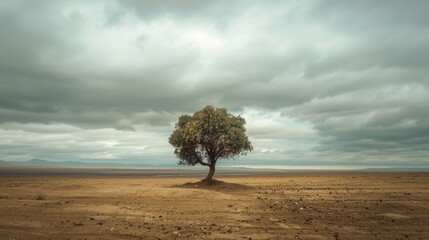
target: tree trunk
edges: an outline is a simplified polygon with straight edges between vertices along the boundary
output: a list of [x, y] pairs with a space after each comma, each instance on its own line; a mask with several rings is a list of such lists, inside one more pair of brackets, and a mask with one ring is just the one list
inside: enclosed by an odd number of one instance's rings
[[207, 176], [204, 181], [207, 183], [205, 184], [210, 184], [213, 180], [213, 176], [215, 172], [215, 165], [213, 164], [208, 167], [210, 167], [209, 172]]

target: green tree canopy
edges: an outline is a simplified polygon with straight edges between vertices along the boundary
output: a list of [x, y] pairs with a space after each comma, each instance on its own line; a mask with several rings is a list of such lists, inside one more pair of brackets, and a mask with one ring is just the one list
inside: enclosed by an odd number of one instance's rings
[[245, 119], [240, 116], [235, 116], [230, 113], [224, 108], [219, 108], [209, 105], [199, 111], [195, 112], [192, 116], [188, 115], [184, 115], [180, 116], [174, 130], [169, 139], [169, 143], [175, 148], [174, 152], [180, 160], [178, 164], [193, 166], [199, 164], [210, 168], [209, 172], [205, 180], [207, 183], [211, 183], [215, 170], [215, 166], [218, 159], [233, 159], [241, 155], [245, 155], [253, 150], [253, 148], [246, 134], [245, 123]]

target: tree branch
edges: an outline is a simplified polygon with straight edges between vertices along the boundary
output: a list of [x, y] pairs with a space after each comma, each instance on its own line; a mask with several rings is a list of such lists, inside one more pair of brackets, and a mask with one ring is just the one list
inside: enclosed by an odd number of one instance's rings
[[220, 150], [216, 153], [215, 157], [215, 161], [216, 160], [220, 157], [222, 152], [229, 149], [224, 148], [220, 148], [222, 149], [218, 149]]
[[211, 165], [207, 163], [200, 160], [198, 160], [197, 163], [199, 163], [204, 166], [209, 166]]

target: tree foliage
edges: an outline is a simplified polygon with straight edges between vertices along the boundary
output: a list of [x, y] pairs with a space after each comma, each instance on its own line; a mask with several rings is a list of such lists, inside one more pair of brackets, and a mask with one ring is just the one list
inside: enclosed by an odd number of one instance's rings
[[169, 143], [175, 148], [174, 152], [180, 160], [179, 165], [189, 165], [193, 166], [197, 164], [210, 167], [209, 173], [206, 179], [207, 182], [211, 182], [215, 170], [215, 166], [218, 159], [233, 159], [241, 155], [245, 155], [253, 150], [253, 148], [246, 134], [245, 123], [245, 119], [240, 116], [235, 116], [230, 113], [224, 108], [219, 108], [209, 105], [204, 108], [200, 111], [195, 112], [192, 116], [188, 115], [184, 115], [180, 116], [174, 130], [169, 139]]

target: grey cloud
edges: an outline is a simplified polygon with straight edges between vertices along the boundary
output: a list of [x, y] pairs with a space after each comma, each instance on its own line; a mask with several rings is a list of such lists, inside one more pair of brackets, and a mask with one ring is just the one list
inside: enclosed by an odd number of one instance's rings
[[339, 42], [338, 47], [341, 51], [330, 51], [326, 57], [309, 66], [308, 73], [312, 76], [329, 73], [329, 71], [358, 69], [362, 70], [373, 67], [392, 68], [425, 68], [429, 62], [428, 54], [429, 50], [427, 43], [429, 39], [427, 23], [429, 18], [425, 11], [429, 5], [427, 1], [416, 1], [411, 4], [405, 1], [399, 0], [387, 2], [381, 1], [376, 2], [368, 1], [351, 2], [347, 1], [321, 1], [313, 7], [312, 16], [323, 24], [326, 28], [334, 33], [331, 40]]
[[[267, 2], [247, 1], [186, 1], [118, 1], [102, 2], [72, 1], [44, 1], [37, 4], [31, 1], [12, 1], [0, 3], [0, 87], [0, 126], [29, 132], [46, 131], [28, 129], [31, 124], [51, 125], [64, 124], [86, 130], [112, 128], [123, 131], [138, 131], [141, 126], [151, 127], [164, 136], [179, 114], [193, 112], [208, 104], [221, 105], [241, 114], [251, 108], [260, 111], [282, 111], [285, 117], [293, 118], [310, 123], [320, 140], [306, 139], [313, 152], [323, 155], [329, 153], [346, 158], [348, 153], [362, 152], [363, 156], [387, 158], [401, 149], [401, 156], [413, 156], [421, 160], [427, 153], [428, 111], [426, 104], [428, 92], [429, 39], [427, 1], [381, 1], [313, 1], [304, 3], [300, 1], [271, 1]], [[284, 148], [288, 143], [282, 141], [292, 132], [283, 125], [277, 128], [249, 130], [258, 140], [264, 138], [277, 139]], [[300, 158], [294, 151], [304, 152], [296, 146], [279, 155], [289, 159]]]
[[[60, 9], [58, 5], [51, 6], [40, 4], [37, 9], [48, 14], [36, 15], [30, 6], [23, 5], [14, 11], [2, 13], [3, 19], [9, 19], [2, 22], [7, 33], [0, 38], [0, 50], [2, 57], [0, 61], [1, 90], [0, 105], [3, 108], [1, 122], [11, 121], [28, 122], [36, 121], [45, 123], [54, 122], [61, 122], [96, 127], [97, 122], [102, 127], [110, 126], [118, 127], [118, 121], [125, 119], [136, 112], [143, 112], [159, 108], [174, 111], [177, 106], [171, 107], [171, 100], [175, 99], [177, 105], [186, 105], [190, 98], [186, 94], [172, 95], [177, 86], [166, 84], [180, 74], [181, 69], [186, 69], [187, 60], [184, 54], [177, 55], [173, 58], [166, 59], [160, 58], [161, 62], [149, 68], [131, 72], [120, 70], [116, 72], [103, 66], [90, 66], [85, 62], [72, 63], [68, 60], [82, 53], [83, 49], [70, 43], [69, 37], [80, 32], [74, 30], [66, 18], [58, 13]], [[61, 34], [56, 34], [56, 29], [60, 30]]]
[[[224, 27], [226, 22], [234, 18], [239, 10], [244, 8], [252, 1], [236, 1], [233, 3], [224, 0], [216, 1], [183, 0], [173, 1], [164, 0], [160, 1], [149, 1], [128, 0], [124, 1], [118, 1], [124, 8], [131, 9], [137, 13], [139, 17], [145, 20], [150, 21], [154, 19], [170, 16], [183, 19], [197, 19], [203, 21], [209, 20], [214, 24]], [[199, 24], [195, 22], [192, 24]]]
[[[428, 19], [425, 9], [429, 7], [429, 3], [424, 0], [416, 0], [411, 4], [404, 0], [382, 1], [374, 2], [370, 0], [365, 0], [357, 2], [336, 0], [323, 1], [319, 1], [312, 9], [312, 13], [318, 17], [326, 20], [331, 24], [342, 28], [346, 26], [351, 31], [361, 30], [370, 27], [368, 23], [375, 25], [374, 31], [377, 30], [382, 30], [386, 28], [419, 27], [425, 27]], [[344, 22], [340, 20], [350, 19], [350, 21]]]
[[136, 134], [126, 131], [120, 131], [112, 129], [85, 130], [65, 125], [51, 124], [48, 131], [48, 126], [41, 126], [37, 124], [24, 125], [10, 124], [0, 125], [0, 134], [4, 140], [0, 141], [2, 148], [0, 152], [0, 159], [6, 160], [11, 159], [18, 159], [22, 156], [26, 158], [38, 158], [52, 160], [70, 160], [83, 159], [89, 161], [99, 161], [106, 162], [113, 161], [127, 163], [138, 163], [136, 162], [151, 164], [159, 163], [160, 158], [168, 159], [167, 148], [164, 144], [165, 140], [165, 136], [156, 132], [146, 131], [143, 133]]
[[[204, 56], [200, 56], [197, 50], [188, 46], [167, 56], [160, 49], [141, 51], [142, 57], [149, 54], [150, 61], [141, 62], [141, 67], [136, 69], [111, 69], [103, 65], [103, 61], [89, 67], [85, 57], [81, 62], [73, 63], [66, 61], [85, 50], [75, 46], [65, 37], [79, 33], [79, 23], [75, 26], [62, 16], [47, 14], [43, 22], [47, 27], [40, 33], [34, 34], [29, 27], [20, 30], [20, 34], [25, 35], [19, 39], [29, 40], [9, 49], [21, 49], [26, 55], [16, 63], [6, 60], [5, 65], [14, 65], [24, 69], [18, 71], [4, 65], [3, 78], [15, 79], [7, 84], [2, 82], [4, 91], [2, 103], [5, 107], [27, 111], [38, 111], [54, 112], [59, 109], [86, 111], [85, 108], [114, 110], [126, 114], [160, 109], [167, 111], [191, 111], [205, 102], [214, 102], [236, 108], [244, 106], [254, 106], [274, 109], [301, 103], [323, 94], [332, 94], [332, 89], [338, 89], [336, 93], [367, 86], [362, 81], [371, 82], [371, 77], [366, 76], [360, 80], [358, 74], [354, 82], [346, 79], [329, 84], [332, 80], [344, 78], [344, 74], [339, 73], [327, 78], [314, 77], [314, 73], [307, 78], [300, 71], [307, 74], [321, 68], [328, 73], [335, 72], [338, 67], [347, 70], [345, 58], [356, 59], [353, 55], [347, 54], [338, 59], [335, 55], [326, 57], [323, 62], [313, 61], [322, 54], [317, 51], [308, 51], [314, 43], [311, 39], [301, 39], [304, 43], [294, 43], [291, 51], [278, 51], [278, 45], [263, 44], [273, 39], [270, 35], [253, 36], [253, 40], [249, 41], [241, 51], [236, 48], [226, 48], [227, 52], [218, 56], [213, 65], [209, 65], [210, 71], [201, 75], [200, 83], [190, 91], [176, 91], [184, 87], [176, 83], [176, 79], [184, 78], [196, 71], [200, 71], [197, 63], [204, 60]], [[189, 7], [194, 14], [199, 15], [193, 8], [212, 9], [210, 3], [201, 3], [200, 7], [192, 4], [179, 5], [164, 3], [170, 7], [161, 7], [164, 5], [147, 2], [138, 8], [149, 11], [153, 7], [160, 8], [167, 12], [184, 11]], [[12, 17], [30, 24], [37, 25], [40, 20], [34, 21], [35, 16], [23, 14], [31, 11], [24, 9], [22, 14]], [[278, 29], [288, 30], [283, 23], [266, 23], [267, 31]], [[47, 66], [39, 59], [48, 52], [61, 57], [62, 62], [51, 56]], [[274, 41], [281, 45], [282, 38], [288, 35], [274, 34]], [[60, 28], [64, 37], [60, 37], [49, 29]], [[12, 38], [2, 41], [2, 47], [16, 40]], [[46, 47], [37, 52], [33, 50], [39, 43]], [[41, 5], [41, 12], [48, 9], [52, 12], [58, 5], [44, 9]], [[382, 49], [373, 53], [382, 56], [379, 52], [392, 52]], [[38, 40], [34, 35], [40, 35], [46, 39]], [[4, 29], [16, 29], [13, 24]], [[211, 19], [213, 17], [201, 15], [200, 17]], [[239, 30], [235, 34], [248, 34]], [[22, 88], [33, 89], [29, 93]], [[8, 95], [13, 90], [15, 97]], [[226, 32], [226, 38], [233, 34]], [[175, 102], [175, 106], [170, 105], [171, 100]], [[303, 49], [296, 52], [295, 47]], [[22, 65], [24, 59], [29, 62]], [[354, 50], [352, 45], [348, 51]], [[358, 57], [363, 60], [367, 58]]]
[[309, 104], [305, 104], [288, 109], [284, 114], [295, 116], [304, 120], [312, 122], [322, 137], [319, 141], [321, 145], [315, 148], [319, 151], [358, 153], [367, 157], [375, 156], [380, 159], [387, 159], [393, 156], [401, 157], [412, 156], [409, 160], [427, 164], [427, 154], [429, 147], [429, 138], [427, 137], [429, 132], [428, 109], [425, 99], [427, 94], [427, 90], [420, 89], [420, 91], [413, 91], [409, 93], [397, 92], [398, 96], [389, 96], [384, 99], [380, 97], [363, 99], [356, 96], [345, 99], [323, 99], [315, 100]]

